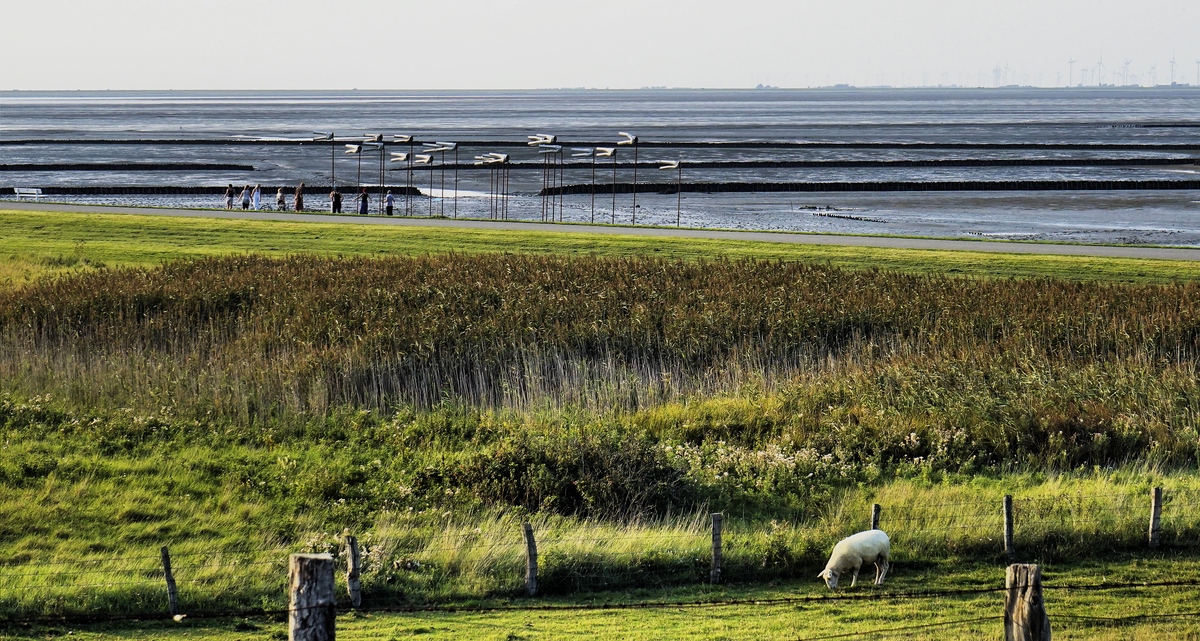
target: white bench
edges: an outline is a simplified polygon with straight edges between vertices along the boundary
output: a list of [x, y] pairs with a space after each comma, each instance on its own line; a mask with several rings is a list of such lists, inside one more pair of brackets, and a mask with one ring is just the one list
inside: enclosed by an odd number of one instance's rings
[[21, 200], [27, 197], [35, 200], [39, 200], [43, 193], [41, 188], [27, 188], [15, 187], [14, 190], [18, 200]]

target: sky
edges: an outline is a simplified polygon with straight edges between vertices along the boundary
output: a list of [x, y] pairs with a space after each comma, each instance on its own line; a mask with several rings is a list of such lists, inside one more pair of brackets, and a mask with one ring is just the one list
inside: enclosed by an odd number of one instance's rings
[[909, 86], [1009, 84], [1063, 86], [1068, 83], [1167, 84], [1173, 55], [1177, 63], [1174, 80], [1196, 84], [1200, 51], [1200, 1], [1185, 0], [422, 0], [0, 0], [5, 32], [0, 39], [0, 90], [482, 89], [692, 87], [700, 88], [801, 87], [837, 84]]

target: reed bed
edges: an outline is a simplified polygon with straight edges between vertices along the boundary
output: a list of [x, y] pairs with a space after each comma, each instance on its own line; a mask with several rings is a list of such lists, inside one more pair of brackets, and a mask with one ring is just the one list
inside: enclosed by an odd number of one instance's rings
[[263, 421], [287, 414], [331, 411], [334, 407], [390, 408], [399, 403], [428, 407], [450, 396], [474, 405], [528, 408], [553, 403], [629, 409], [730, 389], [750, 381], [786, 380], [799, 372], [923, 357], [969, 365], [1003, 359], [1037, 363], [1134, 362], [1157, 368], [1193, 364], [1200, 347], [1200, 284], [1141, 286], [1041, 281], [990, 281], [838, 269], [769, 261], [680, 261], [500, 255], [451, 255], [414, 258], [229, 257], [174, 263], [151, 269], [100, 270], [0, 293], [0, 373], [11, 387], [58, 394], [87, 406], [157, 408], [164, 401], [202, 415], [212, 412], [241, 421]]

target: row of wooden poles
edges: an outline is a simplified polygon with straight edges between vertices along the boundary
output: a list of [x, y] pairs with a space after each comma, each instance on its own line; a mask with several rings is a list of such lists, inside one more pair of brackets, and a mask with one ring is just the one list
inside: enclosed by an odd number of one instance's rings
[[[334, 583], [334, 560], [330, 554], [292, 554], [289, 561], [289, 627], [294, 640], [322, 641], [332, 638], [335, 596]], [[1027, 605], [1041, 602], [1040, 572], [1037, 565], [1010, 565], [1008, 575], [1009, 599]], [[361, 607], [361, 557], [356, 537], [349, 535], [345, 537], [346, 549], [346, 581], [351, 607]], [[538, 595], [538, 547], [532, 523], [525, 523], [522, 528], [525, 545], [525, 593], [529, 596]], [[711, 516], [711, 565], [708, 581], [713, 584], [720, 583], [723, 557], [723, 514], [714, 512]], [[1162, 487], [1151, 489], [1147, 544], [1150, 549], [1159, 547], [1161, 541]], [[1010, 559], [1016, 556], [1014, 529], [1015, 521], [1014, 501], [1012, 495], [1004, 495], [1002, 504], [1004, 552]], [[164, 545], [161, 549], [161, 558], [167, 589], [169, 610], [172, 615], [179, 614], [178, 593], [172, 570], [169, 550]], [[883, 511], [881, 504], [872, 504], [869, 528], [879, 529]], [[1007, 638], [1041, 640], [1041, 636], [1020, 636]], [[298, 630], [305, 630], [305, 636], [294, 636]], [[1014, 597], [1014, 585], [1021, 588]], [[1036, 600], [1029, 592], [1036, 588]], [[327, 627], [329, 636], [322, 636], [323, 632]], [[1006, 634], [1010, 626], [1006, 618]], [[1045, 625], [1048, 639], [1048, 620]], [[1010, 608], [1006, 603], [1006, 617]]]
[[[290, 641], [334, 641], [336, 636], [336, 614], [335, 563], [331, 554], [292, 554], [289, 559], [289, 584], [288, 633]], [[1044, 600], [1040, 569], [1037, 564], [1011, 564], [1006, 571], [1004, 617], [1005, 641], [1051, 641], [1051, 627]], [[357, 573], [351, 581], [348, 575], [354, 607], [358, 607], [361, 601]], [[531, 530], [527, 523], [524, 527], [528, 537]]]

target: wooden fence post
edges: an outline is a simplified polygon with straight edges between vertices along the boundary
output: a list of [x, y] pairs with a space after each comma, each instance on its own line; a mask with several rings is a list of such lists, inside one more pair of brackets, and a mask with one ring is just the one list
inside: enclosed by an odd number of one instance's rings
[[169, 613], [173, 616], [179, 613], [177, 587], [174, 579], [170, 561], [169, 551], [167, 546], [163, 546], [160, 551], [162, 564], [166, 583], [169, 609]]
[[335, 641], [336, 604], [334, 574], [334, 560], [330, 554], [291, 554], [289, 560], [289, 581], [290, 597], [288, 631], [290, 641]]
[[1152, 489], [1151, 502], [1151, 508], [1148, 537], [1148, 544], [1151, 549], [1159, 547], [1161, 535], [1162, 487], [1156, 487]]
[[351, 606], [357, 608], [361, 606], [361, 582], [360, 578], [361, 566], [360, 552], [356, 537], [349, 535], [345, 536], [348, 555], [347, 556], [347, 565], [346, 578], [348, 591], [351, 601]]
[[881, 517], [881, 505], [876, 503], [872, 507], [870, 526], [870, 530], [878, 530]]
[[1013, 499], [1011, 495], [1005, 495], [1003, 505], [1003, 533], [1004, 551], [1009, 559], [1015, 558], [1014, 535], [1013, 536], [1014, 524]]
[[720, 582], [723, 557], [722, 546], [723, 524], [723, 514], [719, 513], [712, 513], [712, 563], [710, 573], [710, 584], [716, 584]]
[[524, 539], [526, 546], [526, 563], [525, 584], [526, 594], [529, 596], [535, 596], [538, 591], [538, 553], [532, 525], [526, 522], [523, 526]]
[[1008, 566], [1006, 574], [1006, 590], [1004, 617], [1005, 641], [1051, 641], [1051, 627], [1044, 605], [1039, 565], [1032, 564], [1014, 564]]

